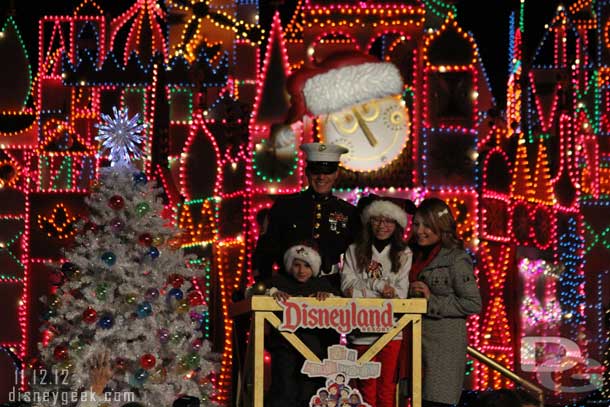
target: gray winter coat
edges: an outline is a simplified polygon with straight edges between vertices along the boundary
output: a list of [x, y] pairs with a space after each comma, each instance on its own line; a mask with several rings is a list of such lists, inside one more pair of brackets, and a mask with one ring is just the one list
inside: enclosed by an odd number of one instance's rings
[[423, 384], [423, 399], [440, 403], [455, 404], [459, 401], [463, 386], [465, 369], [467, 340], [466, 323], [466, 316], [480, 313], [482, 307], [480, 294], [473, 271], [472, 259], [465, 250], [442, 248], [434, 259], [419, 274], [417, 279], [427, 284], [431, 292], [428, 302], [428, 311], [423, 320], [422, 332]]

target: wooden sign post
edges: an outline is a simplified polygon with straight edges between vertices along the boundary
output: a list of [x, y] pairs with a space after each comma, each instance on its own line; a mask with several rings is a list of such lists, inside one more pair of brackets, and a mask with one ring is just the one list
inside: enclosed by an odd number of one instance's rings
[[[379, 332], [380, 336], [367, 351], [358, 358], [358, 363], [369, 362], [390, 341], [408, 325], [412, 324], [412, 368], [413, 374], [411, 379], [412, 399], [412, 407], [421, 407], [421, 337], [422, 315], [426, 312], [427, 302], [422, 298], [406, 299], [346, 298], [332, 297], [322, 301], [309, 297], [291, 297], [288, 304], [281, 305], [274, 298], [266, 296], [253, 296], [252, 298], [233, 304], [230, 310], [231, 317], [251, 313], [251, 331], [250, 344], [253, 356], [253, 407], [263, 407], [264, 395], [264, 326], [265, 320], [274, 328], [308, 361], [321, 363], [320, 359], [293, 333], [297, 328], [306, 329], [310, 326], [320, 328], [332, 328], [343, 334], [355, 329], [371, 332]], [[282, 312], [284, 321], [278, 317], [277, 312]]]

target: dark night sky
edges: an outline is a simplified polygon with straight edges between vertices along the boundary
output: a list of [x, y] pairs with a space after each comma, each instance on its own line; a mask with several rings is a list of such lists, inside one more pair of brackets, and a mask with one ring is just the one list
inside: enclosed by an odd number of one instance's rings
[[[496, 100], [500, 107], [504, 107], [508, 56], [508, 24], [510, 12], [518, 8], [518, 0], [454, 0], [458, 10], [458, 21], [461, 27], [473, 34], [478, 45]], [[35, 5], [31, 1], [19, 0], [0, 0], [0, 22], [4, 22], [4, 18], [13, 9], [16, 21], [27, 46], [32, 64], [37, 63], [37, 22], [42, 15], [63, 15], [71, 13], [82, 0], [58, 1], [45, 1]], [[526, 0], [526, 56], [528, 48], [532, 53], [542, 37], [544, 24], [549, 23], [560, 1], [554, 0]], [[127, 9], [132, 2], [123, 0], [95, 0], [105, 11], [115, 16]], [[290, 0], [285, 0], [283, 8], [297, 2]], [[266, 15], [261, 15], [261, 23], [269, 20]]]

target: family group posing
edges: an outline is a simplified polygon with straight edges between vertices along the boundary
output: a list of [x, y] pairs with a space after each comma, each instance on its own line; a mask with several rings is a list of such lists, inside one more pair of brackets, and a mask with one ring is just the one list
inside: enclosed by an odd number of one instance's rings
[[[253, 258], [256, 280], [265, 282], [268, 294], [281, 301], [293, 296], [314, 296], [322, 300], [332, 295], [359, 298], [426, 298], [428, 306], [422, 326], [423, 406], [449, 406], [458, 403], [462, 391], [467, 345], [466, 316], [481, 312], [481, 298], [473, 271], [472, 260], [457, 235], [455, 218], [447, 204], [438, 198], [427, 198], [416, 207], [411, 202], [411, 207], [398, 200], [372, 195], [362, 198], [356, 207], [332, 195], [332, 189], [337, 179], [340, 156], [348, 151], [340, 146], [310, 143], [300, 146], [307, 156], [306, 172], [309, 188], [303, 192], [278, 198], [272, 207], [261, 231]], [[267, 341], [272, 357], [272, 382], [268, 398], [270, 406], [306, 406], [317, 389], [325, 385], [301, 374], [302, 357], [277, 334]], [[377, 379], [359, 380], [356, 386], [366, 403], [376, 407], [395, 406], [395, 391], [398, 380], [408, 376], [408, 353], [400, 333], [372, 359], [381, 363], [381, 375]], [[321, 359], [328, 346], [339, 341], [336, 333], [320, 330], [301, 330], [298, 337]], [[361, 354], [376, 340], [378, 334], [355, 332], [348, 336], [349, 345]], [[405, 232], [410, 219], [410, 236], [405, 241]], [[279, 272], [273, 273], [274, 264], [279, 266]]]

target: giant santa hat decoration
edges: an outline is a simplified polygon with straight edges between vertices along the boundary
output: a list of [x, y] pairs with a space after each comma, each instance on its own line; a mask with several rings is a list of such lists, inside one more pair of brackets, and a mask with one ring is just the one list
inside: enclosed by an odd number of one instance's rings
[[[288, 125], [302, 120], [305, 115], [318, 116], [340, 111], [346, 108], [372, 100], [402, 93], [403, 89], [403, 80], [397, 67], [393, 63], [381, 61], [373, 56], [353, 51], [344, 51], [329, 56], [318, 65], [312, 68], [303, 68], [289, 77], [287, 83], [287, 89], [291, 97], [291, 106], [284, 123]], [[289, 127], [285, 126], [279, 132], [290, 131]], [[278, 141], [287, 137], [275, 137]]]

